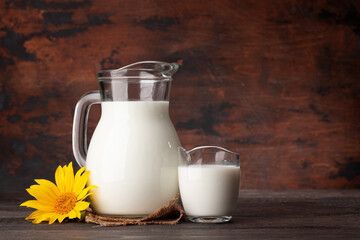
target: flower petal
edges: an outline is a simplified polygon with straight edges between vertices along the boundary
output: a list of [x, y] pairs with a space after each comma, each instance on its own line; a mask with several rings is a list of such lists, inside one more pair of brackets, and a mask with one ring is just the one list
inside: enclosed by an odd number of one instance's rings
[[65, 187], [67, 192], [71, 192], [73, 188], [74, 184], [74, 173], [72, 163], [71, 161], [68, 166], [64, 172], [65, 176]]
[[43, 192], [43, 194], [46, 194], [48, 198], [52, 200], [53, 203], [54, 199], [56, 199], [58, 195], [53, 192], [50, 188], [42, 185], [34, 185], [30, 186], [30, 189], [33, 189], [37, 191]]
[[76, 173], [75, 177], [75, 181], [79, 179], [81, 175], [85, 170], [86, 167], [83, 167], [79, 169]]
[[91, 188], [97, 188], [97, 186], [91, 185], [90, 186], [82, 190], [80, 194], [78, 195], [77, 200], [83, 199], [88, 192]]
[[81, 176], [81, 174], [84, 172], [85, 168], [86, 167], [82, 167], [82, 168], [78, 170], [75, 176], [74, 182], [74, 186], [72, 190], [76, 195], [80, 194], [80, 191], [81, 193], [83, 186], [82, 189], [79, 185], [79, 183]]
[[92, 192], [89, 193], [85, 195], [85, 196], [80, 199], [76, 199], [79, 201], [82, 201], [83, 200], [87, 197], [93, 194]]
[[87, 172], [84, 172], [76, 182], [74, 185], [73, 191], [77, 194], [79, 194], [81, 191], [85, 186], [88, 180], [90, 173], [90, 171], [85, 171]]
[[33, 208], [44, 211], [53, 211], [53, 206], [45, 204], [42, 203], [36, 200], [29, 200], [25, 202], [20, 205], [20, 206], [24, 206]]
[[59, 224], [60, 222], [61, 224], [63, 220], [67, 217], [68, 217], [68, 214], [64, 214], [58, 217]]
[[72, 210], [68, 213], [69, 215], [70, 220], [71, 219], [76, 218], [76, 212], [73, 210]]
[[35, 219], [41, 216], [42, 215], [48, 213], [45, 211], [37, 210], [33, 212], [29, 215], [29, 216], [25, 218], [25, 220], [34, 219]]
[[60, 215], [58, 214], [51, 216], [49, 220], [49, 224], [53, 224], [58, 218]]
[[50, 219], [54, 214], [55, 213], [47, 213], [45, 214], [44, 214], [40, 217], [37, 218], [32, 222], [36, 224], [43, 222], [44, 221], [49, 221]]
[[54, 202], [54, 199], [50, 197], [47, 193], [47, 191], [45, 191], [36, 187], [36, 186], [38, 186], [40, 185], [34, 185], [29, 188], [27, 189], [26, 189], [29, 194], [34, 197], [39, 201], [44, 203], [51, 204]]
[[89, 207], [90, 203], [82, 201], [78, 201], [80, 202], [77, 202], [74, 208], [74, 210], [81, 211], [82, 211]]
[[[56, 171], [55, 174], [55, 181], [57, 186], [60, 191], [60, 192], [64, 192], [66, 191], [65, 186], [64, 172], [62, 167], [60, 166], [59, 166]], [[64, 168], [66, 167], [65, 165]]]
[[50, 217], [49, 222], [49, 224], [53, 224], [57, 219], [57, 217]]
[[48, 180], [44, 179], [35, 179], [35, 183], [36, 181], [40, 186], [49, 188], [56, 196], [60, 195], [60, 192], [57, 186], [52, 182]]

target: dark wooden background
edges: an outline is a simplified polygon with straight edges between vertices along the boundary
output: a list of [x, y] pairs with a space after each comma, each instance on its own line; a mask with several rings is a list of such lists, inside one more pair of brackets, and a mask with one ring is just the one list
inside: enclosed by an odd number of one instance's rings
[[[141, 60], [157, 60], [182, 63], [182, 67], [174, 77], [170, 114], [183, 145], [188, 148], [203, 144], [219, 145], [240, 153], [243, 172], [242, 189], [323, 189], [360, 188], [360, 78], [360, 1], [303, 1], [299, 0], [269, 1], [227, 1], [111, 0], [50, 1], [44, 0], [5, 0], [0, 2], [0, 176], [0, 195], [22, 192], [37, 178], [52, 179], [56, 166], [73, 161], [71, 146], [72, 118], [76, 102], [84, 92], [98, 89], [95, 73], [99, 69], [119, 67]], [[96, 107], [89, 122], [92, 130], [95, 126], [100, 110]]]

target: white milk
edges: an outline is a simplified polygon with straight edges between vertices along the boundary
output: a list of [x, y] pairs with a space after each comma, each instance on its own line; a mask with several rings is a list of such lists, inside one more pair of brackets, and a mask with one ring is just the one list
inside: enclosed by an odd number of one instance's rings
[[236, 206], [239, 191], [240, 177], [240, 167], [221, 165], [190, 165], [188, 166], [182, 166], [178, 167], [179, 183], [181, 198], [185, 212], [189, 216], [230, 216]]
[[178, 137], [169, 117], [168, 112], [169, 103], [164, 101], [151, 102], [131, 101], [127, 102], [101, 102], [102, 112], [101, 118], [93, 134], [87, 155], [87, 168], [90, 172], [89, 183], [99, 187], [93, 190], [92, 203], [98, 214], [118, 216], [125, 215], [145, 215], [153, 212], [170, 201], [178, 191], [178, 185], [177, 168], [178, 164], [177, 155], [177, 148], [180, 144]]

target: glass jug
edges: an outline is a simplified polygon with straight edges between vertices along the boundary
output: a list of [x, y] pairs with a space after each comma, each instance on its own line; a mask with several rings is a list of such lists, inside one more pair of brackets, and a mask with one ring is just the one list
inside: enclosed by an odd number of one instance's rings
[[[106, 70], [98, 72], [98, 79], [100, 90], [85, 94], [78, 102], [75, 109], [73, 128], [73, 152], [76, 160], [81, 167], [85, 166], [90, 171], [89, 184], [98, 186], [91, 196], [93, 209], [100, 215], [140, 217], [151, 213], [169, 202], [179, 191], [177, 170], [178, 164], [177, 155], [178, 147], [181, 145], [168, 113], [170, 91], [172, 76], [178, 69], [178, 64], [152, 61], [135, 63], [115, 70]], [[101, 103], [101, 116], [98, 124], [95, 129], [88, 148], [86, 138], [88, 113], [91, 105], [97, 103]]]

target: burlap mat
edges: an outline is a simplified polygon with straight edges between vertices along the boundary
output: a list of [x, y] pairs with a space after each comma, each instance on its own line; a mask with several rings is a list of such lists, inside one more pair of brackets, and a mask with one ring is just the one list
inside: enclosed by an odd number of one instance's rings
[[135, 225], [162, 224], [166, 224], [173, 225], [179, 222], [184, 215], [184, 211], [181, 205], [175, 202], [180, 198], [178, 193], [169, 203], [169, 204], [160, 208], [155, 212], [140, 219], [106, 217], [97, 215], [87, 210], [85, 214], [85, 222], [98, 224], [101, 226], [118, 226]]

